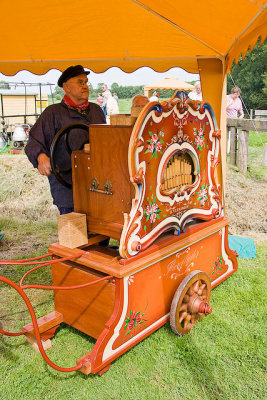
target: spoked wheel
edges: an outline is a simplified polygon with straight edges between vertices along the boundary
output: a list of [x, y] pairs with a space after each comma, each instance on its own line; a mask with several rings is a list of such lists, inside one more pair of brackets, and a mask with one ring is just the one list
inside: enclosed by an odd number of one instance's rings
[[181, 282], [175, 294], [171, 305], [170, 316], [170, 322], [172, 330], [179, 335], [186, 335], [200, 318], [211, 313], [213, 309], [209, 306], [209, 302], [211, 291], [211, 285], [210, 280], [207, 274], [201, 271], [193, 271]]
[[84, 130], [89, 131], [88, 125], [80, 123], [75, 123], [68, 125], [61, 129], [55, 136], [52, 142], [50, 149], [50, 156], [51, 168], [54, 175], [59, 182], [63, 185], [68, 188], [72, 188], [72, 184], [66, 181], [64, 175], [71, 173], [71, 163], [69, 160], [69, 166], [64, 169], [57, 164], [56, 159], [56, 154], [59, 144], [60, 140], [63, 139], [63, 144], [68, 155], [71, 156], [72, 151], [77, 150], [81, 150], [86, 142], [87, 144], [90, 137], [78, 144], [77, 148], [72, 147], [69, 138], [70, 131], [73, 129], [80, 129]]

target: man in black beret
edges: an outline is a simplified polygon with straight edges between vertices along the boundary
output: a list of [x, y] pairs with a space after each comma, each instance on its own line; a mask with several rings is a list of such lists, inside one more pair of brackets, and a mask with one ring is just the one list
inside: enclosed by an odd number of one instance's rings
[[[47, 176], [50, 184], [50, 188], [54, 203], [58, 208], [61, 215], [73, 211], [73, 191], [59, 183], [53, 174], [51, 174], [50, 153], [50, 147], [54, 137], [59, 130], [68, 125], [73, 123], [94, 124], [102, 124], [106, 123], [104, 114], [100, 106], [94, 103], [88, 102], [89, 93], [88, 82], [88, 77], [89, 71], [85, 71], [81, 65], [75, 65], [67, 68], [61, 75], [58, 80], [58, 86], [62, 87], [65, 93], [61, 103], [51, 105], [45, 109], [29, 132], [29, 139], [25, 151], [28, 158], [35, 168], [38, 168], [40, 174]], [[73, 129], [69, 135], [69, 143], [72, 149], [78, 149], [89, 137], [88, 133], [81, 129]], [[58, 165], [70, 164], [70, 155], [62, 144], [56, 156]], [[71, 181], [71, 175], [67, 178]]]

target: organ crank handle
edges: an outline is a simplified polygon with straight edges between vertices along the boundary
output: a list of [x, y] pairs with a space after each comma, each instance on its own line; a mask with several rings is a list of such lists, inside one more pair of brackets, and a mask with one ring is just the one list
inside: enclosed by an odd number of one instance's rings
[[86, 142], [88, 142], [87, 140], [83, 142], [79, 148], [71, 148], [69, 141], [69, 134], [71, 130], [76, 128], [86, 130], [88, 133], [88, 125], [80, 123], [72, 123], [62, 128], [55, 136], [51, 144], [50, 149], [50, 155], [51, 169], [54, 175], [59, 182], [63, 185], [68, 188], [72, 188], [72, 184], [68, 182], [64, 179], [63, 175], [71, 171], [71, 165], [66, 169], [62, 169], [58, 166], [55, 158], [56, 152], [60, 139], [63, 138], [63, 142], [66, 150], [70, 156], [73, 150], [81, 150]]

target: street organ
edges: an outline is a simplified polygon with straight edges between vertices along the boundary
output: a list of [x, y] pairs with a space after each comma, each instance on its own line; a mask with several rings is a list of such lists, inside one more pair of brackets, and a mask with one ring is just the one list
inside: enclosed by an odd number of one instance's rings
[[[72, 175], [75, 213], [87, 215], [88, 244], [73, 249], [56, 242], [49, 247], [54, 259], [72, 257], [72, 261], [61, 261], [52, 265], [53, 287], [77, 285], [75, 289], [67, 290], [54, 289], [55, 312], [38, 321], [43, 342], [53, 336], [58, 325], [64, 322], [96, 339], [93, 349], [77, 361], [80, 370], [86, 374], [93, 373], [101, 374], [108, 369], [112, 361], [170, 320], [171, 327], [176, 334], [185, 335], [202, 316], [210, 314], [212, 310], [209, 304], [211, 290], [237, 270], [236, 254], [228, 248], [228, 221], [224, 215], [224, 200], [220, 143], [220, 134], [211, 106], [204, 102], [190, 100], [184, 92], [177, 92], [169, 101], [147, 103], [142, 109], [135, 123], [126, 125], [90, 125], [89, 130], [89, 144], [86, 148], [72, 152]], [[115, 239], [112, 246], [107, 246], [105, 241], [109, 238]], [[27, 335], [35, 335], [30, 325]], [[92, 282], [92, 286], [82, 287], [87, 282]]]

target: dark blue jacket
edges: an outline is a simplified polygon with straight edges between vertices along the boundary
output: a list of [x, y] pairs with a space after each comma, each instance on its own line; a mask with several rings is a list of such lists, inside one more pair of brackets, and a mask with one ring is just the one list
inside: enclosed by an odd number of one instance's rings
[[[64, 127], [72, 123], [95, 124], [106, 124], [105, 117], [100, 106], [94, 103], [89, 103], [87, 118], [76, 111], [68, 108], [63, 102], [50, 106], [45, 109], [30, 131], [28, 143], [25, 148], [25, 152], [28, 158], [36, 169], [38, 166], [37, 158], [40, 153], [44, 153], [50, 158], [50, 147], [53, 139], [57, 132]], [[73, 208], [73, 196], [72, 189], [68, 189], [57, 181], [53, 174], [48, 177], [54, 204], [60, 207]], [[79, 149], [82, 143], [89, 142], [89, 134], [85, 130], [73, 129], [69, 135], [69, 142], [71, 149]], [[58, 143], [55, 160], [60, 170], [70, 168], [70, 156], [63, 142]], [[71, 173], [62, 175], [66, 181], [71, 182]]]

